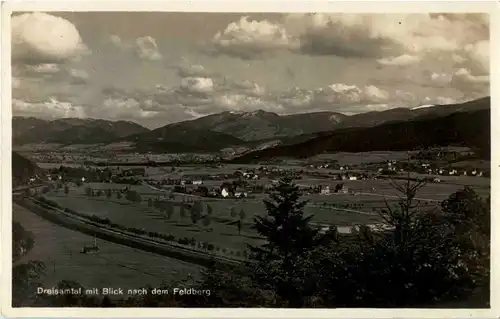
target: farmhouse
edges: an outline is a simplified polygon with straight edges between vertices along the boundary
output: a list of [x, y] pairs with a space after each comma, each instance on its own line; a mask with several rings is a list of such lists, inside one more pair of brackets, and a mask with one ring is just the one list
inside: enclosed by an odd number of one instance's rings
[[320, 194], [323, 195], [328, 195], [330, 194], [330, 190], [329, 186], [321, 186]]

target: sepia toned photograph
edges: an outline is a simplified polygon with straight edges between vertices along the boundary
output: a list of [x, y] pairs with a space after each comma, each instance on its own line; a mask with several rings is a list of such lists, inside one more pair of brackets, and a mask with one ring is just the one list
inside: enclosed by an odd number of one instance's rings
[[383, 308], [490, 309], [491, 149], [490, 118], [490, 16], [486, 13], [397, 13], [285, 12], [281, 12], [196, 12], [44, 11], [14, 12], [10, 15], [12, 139], [12, 308], [86, 308]]

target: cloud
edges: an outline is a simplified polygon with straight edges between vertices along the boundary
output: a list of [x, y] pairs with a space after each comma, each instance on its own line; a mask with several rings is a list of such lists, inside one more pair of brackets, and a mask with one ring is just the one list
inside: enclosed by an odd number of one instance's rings
[[49, 100], [42, 102], [35, 102], [37, 103], [28, 102], [18, 99], [13, 99], [12, 102], [13, 113], [17, 115], [26, 116], [31, 116], [48, 119], [71, 117], [81, 118], [85, 118], [87, 116], [83, 107], [79, 106], [75, 106], [68, 102], [60, 102], [54, 98], [50, 98]]
[[13, 89], [17, 89], [21, 87], [21, 79], [16, 77], [12, 77], [12, 82], [11, 80], [12, 86]]
[[223, 94], [216, 97], [214, 101], [215, 106], [219, 107], [223, 110], [236, 111], [253, 111], [261, 109], [266, 111], [275, 112], [281, 112], [286, 109], [281, 105], [275, 101], [263, 99], [253, 96], [242, 94], [232, 93], [234, 94]]
[[27, 13], [15, 16], [11, 18], [12, 57], [13, 61], [30, 64], [53, 63], [60, 63], [77, 57], [83, 54], [89, 53], [89, 51], [83, 42], [77, 29], [72, 23], [65, 19], [44, 13], [34, 12], [36, 13]]
[[158, 115], [158, 112], [154, 111], [149, 111], [142, 109], [140, 102], [132, 98], [109, 98], [104, 100], [102, 107], [96, 110], [96, 114], [100, 117], [111, 119], [134, 119], [138, 120], [146, 118], [150, 118]]
[[163, 57], [161, 53], [159, 52], [157, 43], [155, 38], [148, 36], [140, 37], [133, 40], [125, 40], [121, 38], [117, 35], [110, 35], [109, 40], [114, 46], [123, 51], [132, 53], [139, 58], [143, 60], [156, 61], [160, 61]]
[[74, 84], [86, 84], [89, 78], [89, 74], [84, 70], [80, 69], [70, 69], [69, 72], [70, 75]]
[[486, 93], [489, 92], [489, 87], [490, 79], [489, 75], [475, 75], [471, 74], [470, 70], [463, 68], [461, 68], [454, 73], [452, 79], [451, 84], [464, 92], [477, 91], [482, 91]]
[[425, 105], [444, 105], [457, 103], [458, 101], [457, 99], [449, 97], [438, 96], [436, 97], [425, 97], [422, 104]]
[[213, 92], [214, 88], [214, 83], [211, 78], [199, 77], [187, 77], [181, 79], [180, 89], [186, 92], [192, 93], [205, 94]]
[[249, 21], [248, 16], [243, 16], [238, 21], [230, 23], [223, 31], [215, 34], [213, 38], [213, 42], [216, 49], [227, 54], [245, 58], [249, 58], [262, 55], [267, 52], [272, 51], [288, 50], [298, 48], [299, 44], [298, 39], [294, 38], [289, 35], [284, 27], [266, 20], [260, 21]]
[[471, 67], [479, 72], [484, 73], [489, 73], [490, 53], [490, 48], [489, 41], [483, 40], [484, 41], [479, 41], [472, 44], [468, 44], [465, 48], [465, 53], [471, 62]]
[[369, 85], [362, 87], [340, 83], [335, 83], [328, 86], [311, 90], [302, 89], [296, 87], [277, 95], [276, 102], [284, 107], [287, 112], [293, 112], [299, 110], [305, 110], [348, 112], [355, 111], [356, 113], [370, 110], [370, 106], [379, 105], [384, 105], [392, 98], [388, 92], [373, 85]]
[[52, 63], [46, 63], [42, 64], [32, 65], [27, 65], [26, 68], [31, 71], [37, 73], [39, 73], [52, 74], [60, 72], [61, 70], [58, 64]]
[[142, 59], [148, 60], [157, 61], [162, 59], [162, 56], [158, 49], [156, 42], [156, 41], [153, 37], [149, 36], [144, 36], [146, 37], [141, 37], [136, 39], [136, 52], [138, 56]]
[[415, 64], [417, 63], [422, 59], [419, 57], [406, 54], [405, 54], [395, 57], [385, 58], [377, 60], [378, 63], [383, 65], [400, 66], [405, 66]]
[[489, 20], [487, 14], [356, 14], [334, 13], [295, 13], [285, 15], [280, 21], [272, 22], [266, 20], [258, 21], [249, 21], [247, 17], [231, 23], [222, 31], [216, 34], [213, 39], [215, 49], [222, 53], [247, 59], [261, 56], [267, 53], [274, 53], [285, 50], [301, 54], [364, 58], [375, 58], [381, 66], [409, 66], [426, 59], [448, 59], [460, 63], [470, 62], [487, 71], [489, 63]]

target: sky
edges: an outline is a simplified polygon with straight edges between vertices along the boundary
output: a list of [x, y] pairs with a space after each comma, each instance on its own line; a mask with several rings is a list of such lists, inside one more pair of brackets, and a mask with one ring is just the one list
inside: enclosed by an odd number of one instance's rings
[[420, 105], [457, 103], [489, 95], [489, 16], [485, 14], [427, 14], [257, 13], [86, 12], [15, 13], [11, 18], [12, 45], [12, 114], [50, 119], [70, 117], [133, 121], [150, 128], [226, 111], [250, 112], [260, 109], [281, 114], [327, 111], [337, 112], [349, 115], [398, 107], [412, 108]]

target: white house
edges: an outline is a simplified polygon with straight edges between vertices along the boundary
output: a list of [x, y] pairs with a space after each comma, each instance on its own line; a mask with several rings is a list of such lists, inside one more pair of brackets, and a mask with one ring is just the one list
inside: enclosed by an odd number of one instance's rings
[[222, 197], [228, 197], [229, 195], [229, 193], [227, 189], [225, 188], [223, 188], [221, 192]]
[[201, 185], [204, 183], [200, 180], [196, 180], [191, 183], [194, 185]]
[[349, 180], [357, 180], [357, 177], [355, 176], [351, 176], [350, 175]]
[[324, 186], [326, 187], [322, 187], [320, 193], [322, 195], [328, 195], [330, 194], [330, 190], [329, 186]]

